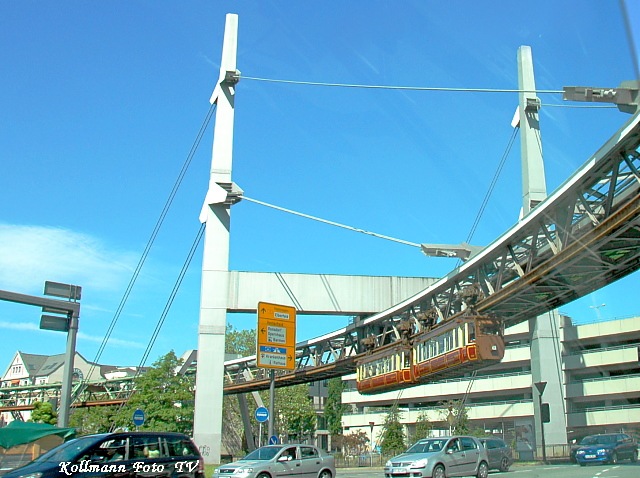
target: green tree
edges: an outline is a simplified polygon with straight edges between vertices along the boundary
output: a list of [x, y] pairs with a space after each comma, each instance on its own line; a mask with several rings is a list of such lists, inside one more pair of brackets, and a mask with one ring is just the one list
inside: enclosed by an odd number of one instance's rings
[[256, 333], [255, 329], [247, 330], [237, 330], [229, 323], [226, 328], [225, 341], [225, 353], [239, 354], [240, 356], [244, 357], [252, 355], [256, 353]]
[[[222, 440], [224, 445], [228, 452], [237, 455], [246, 450], [246, 442], [244, 438], [244, 428], [240, 413], [239, 402], [239, 395], [225, 395], [223, 398], [223, 417]], [[225, 343], [225, 352], [231, 354], [237, 354], [244, 357], [255, 354], [256, 350], [256, 334], [255, 329], [247, 330], [237, 330], [229, 323], [226, 328]]]
[[297, 441], [302, 441], [307, 437], [311, 437], [314, 433], [316, 429], [317, 419], [311, 398], [309, 396], [308, 386], [305, 384], [291, 386], [280, 388], [277, 391], [275, 404], [276, 426], [280, 434], [289, 435]]
[[415, 441], [431, 436], [431, 432], [433, 429], [433, 425], [430, 420], [427, 412], [422, 412], [418, 417], [416, 422], [416, 426], [415, 433], [412, 440]]
[[34, 409], [31, 414], [30, 422], [43, 423], [53, 425], [57, 424], [57, 412], [53, 410], [51, 403], [37, 401], [32, 403]]
[[115, 424], [122, 428], [133, 428], [132, 420], [133, 412], [137, 409], [143, 410], [146, 416], [145, 422], [140, 428], [141, 430], [172, 431], [191, 434], [193, 427], [194, 397], [194, 387], [193, 378], [175, 373], [176, 368], [182, 364], [182, 360], [177, 357], [174, 352], [170, 352], [161, 357], [145, 372], [135, 379], [135, 391], [124, 406], [117, 414], [114, 419]]
[[[469, 433], [469, 424], [468, 409], [462, 400], [450, 400], [445, 402], [443, 401], [441, 415], [445, 422], [449, 423], [452, 428], [453, 433], [463, 435]], [[449, 419], [450, 415], [452, 417], [451, 422]]]
[[345, 455], [359, 455], [367, 451], [367, 444], [370, 440], [367, 434], [364, 430], [359, 430], [346, 435], [338, 435], [334, 437], [335, 442]]
[[328, 395], [325, 405], [324, 414], [327, 424], [327, 429], [332, 436], [338, 436], [342, 435], [342, 417], [346, 407], [342, 402], [342, 393], [345, 386], [340, 376], [328, 380], [327, 391]]
[[383, 454], [397, 454], [402, 452], [406, 449], [405, 436], [403, 425], [400, 423], [401, 415], [396, 406], [394, 406], [389, 411], [385, 419], [384, 430], [382, 435], [381, 448]]
[[77, 435], [82, 436], [82, 435], [104, 433], [109, 432], [114, 421], [114, 417], [118, 410], [118, 406], [97, 406], [95, 407], [77, 407], [72, 409], [69, 421], [69, 426], [76, 428]]

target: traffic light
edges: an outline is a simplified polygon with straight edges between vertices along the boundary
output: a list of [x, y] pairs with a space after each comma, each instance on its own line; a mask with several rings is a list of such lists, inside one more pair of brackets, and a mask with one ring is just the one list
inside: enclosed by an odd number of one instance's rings
[[541, 406], [541, 417], [542, 423], [549, 423], [550, 421], [550, 408], [548, 403], [542, 403]]

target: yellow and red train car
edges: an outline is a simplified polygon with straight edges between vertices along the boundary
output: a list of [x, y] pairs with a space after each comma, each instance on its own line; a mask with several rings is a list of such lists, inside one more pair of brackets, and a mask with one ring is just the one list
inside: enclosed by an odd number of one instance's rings
[[414, 335], [409, 344], [400, 342], [380, 347], [357, 361], [357, 386], [359, 393], [372, 394], [395, 390], [440, 379], [460, 376], [470, 371], [484, 367], [501, 360], [505, 356], [502, 320], [486, 316], [467, 316], [450, 321], [431, 330]]

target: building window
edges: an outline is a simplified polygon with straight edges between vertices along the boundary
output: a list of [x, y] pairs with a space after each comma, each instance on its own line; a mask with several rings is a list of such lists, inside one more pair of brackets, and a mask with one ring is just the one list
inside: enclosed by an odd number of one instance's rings
[[22, 366], [20, 365], [14, 365], [12, 368], [12, 374], [18, 374], [22, 373]]

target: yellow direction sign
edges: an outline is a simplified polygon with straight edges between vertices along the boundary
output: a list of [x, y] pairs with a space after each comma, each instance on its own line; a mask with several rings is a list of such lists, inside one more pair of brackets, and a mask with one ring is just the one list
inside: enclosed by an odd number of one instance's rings
[[259, 302], [258, 306], [257, 351], [257, 367], [294, 370], [295, 366], [296, 322], [296, 308], [263, 302]]

